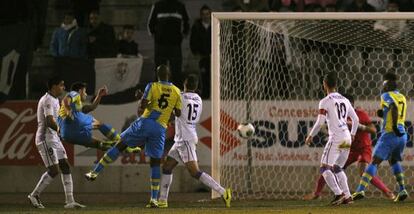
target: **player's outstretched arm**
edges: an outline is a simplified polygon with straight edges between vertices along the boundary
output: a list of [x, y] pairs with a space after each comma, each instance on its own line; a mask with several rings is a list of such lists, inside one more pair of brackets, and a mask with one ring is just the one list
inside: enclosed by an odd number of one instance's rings
[[91, 105], [86, 105], [82, 107], [82, 112], [84, 113], [88, 113], [94, 111], [98, 106], [100, 102], [102, 97], [108, 94], [108, 90], [106, 86], [103, 86], [103, 87], [99, 89], [98, 93], [93, 102]]

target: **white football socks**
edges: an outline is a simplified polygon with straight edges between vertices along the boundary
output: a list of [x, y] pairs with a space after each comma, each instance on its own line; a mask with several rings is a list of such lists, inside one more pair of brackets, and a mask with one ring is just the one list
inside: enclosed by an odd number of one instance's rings
[[32, 196], [36, 196], [40, 195], [45, 188], [52, 182], [54, 178], [49, 175], [48, 172], [45, 172], [41, 177], [35, 188], [31, 194]]
[[322, 174], [326, 182], [329, 187], [334, 193], [336, 195], [341, 195], [343, 193], [336, 180], [335, 176], [331, 170], [325, 170]]
[[73, 192], [73, 183], [71, 174], [61, 174], [61, 178], [64, 189], [65, 195], [66, 204], [75, 202], [74, 201]]
[[340, 171], [340, 172], [335, 174], [336, 177], [338, 181], [338, 183], [341, 189], [345, 195], [346, 198], [352, 197], [351, 196], [347, 181], [347, 177], [345, 173], [343, 172], [345, 171]]
[[171, 174], [165, 174], [163, 173], [161, 177], [160, 189], [160, 193], [159, 200], [162, 201], [167, 201], [168, 199], [169, 189], [171, 185], [173, 177], [173, 175]]
[[220, 194], [221, 195], [223, 195], [225, 191], [225, 189], [219, 184], [209, 175], [208, 174], [203, 172], [200, 177], [199, 180], [204, 184]]

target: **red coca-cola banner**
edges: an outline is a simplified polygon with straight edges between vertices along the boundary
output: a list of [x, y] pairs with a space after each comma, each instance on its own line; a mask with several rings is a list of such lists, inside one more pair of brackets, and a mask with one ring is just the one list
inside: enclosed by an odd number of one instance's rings
[[[37, 117], [36, 113], [37, 109], [37, 101], [9, 101], [0, 105], [0, 165], [34, 165], [43, 164], [35, 144], [35, 140], [37, 127]], [[64, 144], [70, 164], [73, 164], [73, 145]]]

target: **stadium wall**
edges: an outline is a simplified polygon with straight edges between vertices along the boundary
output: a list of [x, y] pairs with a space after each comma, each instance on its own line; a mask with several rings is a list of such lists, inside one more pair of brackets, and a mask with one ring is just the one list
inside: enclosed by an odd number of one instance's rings
[[[41, 175], [45, 170], [37, 152], [34, 142], [36, 127], [36, 109], [37, 101], [9, 101], [0, 106], [0, 192], [29, 192], [33, 189]], [[314, 180], [318, 173], [319, 160], [322, 147], [313, 148], [302, 146], [303, 142], [297, 142], [301, 145], [288, 149], [280, 140], [274, 140], [265, 151], [259, 147], [253, 149], [253, 167], [255, 167], [255, 174], [251, 182], [256, 191], [301, 192], [310, 192], [314, 186]], [[149, 192], [149, 175], [148, 158], [142, 155], [138, 156], [131, 155], [123, 156], [105, 170], [95, 183], [88, 183], [82, 175], [90, 170], [93, 164], [103, 153], [87, 148], [65, 144], [70, 161], [73, 165], [73, 175], [75, 192]], [[287, 121], [289, 124], [283, 134], [289, 132], [287, 139], [294, 144], [299, 140], [297, 136], [301, 135], [295, 125], [303, 120], [308, 122], [312, 121], [316, 118], [313, 114], [317, 104], [310, 101], [296, 101], [276, 102], [272, 105], [266, 101], [256, 101], [261, 105], [269, 107], [263, 110], [268, 112], [269, 116], [265, 118], [252, 118], [259, 121], [268, 121], [264, 123], [256, 123], [256, 129], [267, 136], [271, 136], [268, 132], [275, 134], [280, 133], [280, 121]], [[211, 139], [210, 132], [211, 128], [210, 101], [205, 101], [198, 131], [200, 141], [197, 150], [202, 171], [210, 172], [211, 154]], [[127, 123], [129, 117], [133, 116], [137, 106], [136, 102], [122, 105], [101, 105], [94, 113], [95, 117], [119, 130]], [[243, 178], [247, 166], [244, 148], [246, 144], [240, 139], [240, 143], [226, 151], [222, 156], [231, 159], [230, 164], [221, 169], [236, 173], [240, 173], [239, 177]], [[202, 184], [189, 176], [184, 167], [181, 165], [175, 170], [172, 192], [192, 192], [205, 189]], [[409, 124], [410, 139], [404, 154], [404, 160], [408, 189], [412, 189], [411, 185], [414, 172], [414, 152], [412, 140], [413, 131], [412, 124], [414, 116], [413, 112], [408, 112], [406, 124]], [[384, 180], [392, 189], [395, 182], [387, 163], [384, 163], [378, 174], [388, 176]], [[357, 167], [349, 167], [348, 172], [351, 190], [356, 186], [359, 178]], [[366, 101], [356, 103], [365, 108], [373, 118], [377, 102]], [[46, 191], [53, 192], [61, 192], [62, 188], [59, 177]], [[299, 175], [295, 179], [289, 178], [285, 172], [296, 171]], [[226, 112], [228, 116], [232, 117], [235, 124], [241, 122], [234, 113]], [[251, 140], [256, 140], [258, 144], [263, 143], [264, 137], [258, 134]], [[234, 127], [230, 128], [229, 134], [238, 138]], [[290, 110], [282, 110], [285, 102], [290, 102]], [[264, 126], [271, 123], [278, 124], [273, 130]], [[260, 189], [263, 183], [269, 183], [270, 188]], [[238, 179], [231, 182], [240, 182], [239, 186], [243, 186], [244, 179]]]

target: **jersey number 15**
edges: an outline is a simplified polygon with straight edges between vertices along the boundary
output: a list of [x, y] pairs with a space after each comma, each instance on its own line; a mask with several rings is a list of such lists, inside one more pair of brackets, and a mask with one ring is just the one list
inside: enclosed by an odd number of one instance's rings
[[200, 106], [197, 104], [189, 104], [187, 105], [188, 109], [188, 121], [194, 121], [196, 119], [198, 114], [197, 109]]

